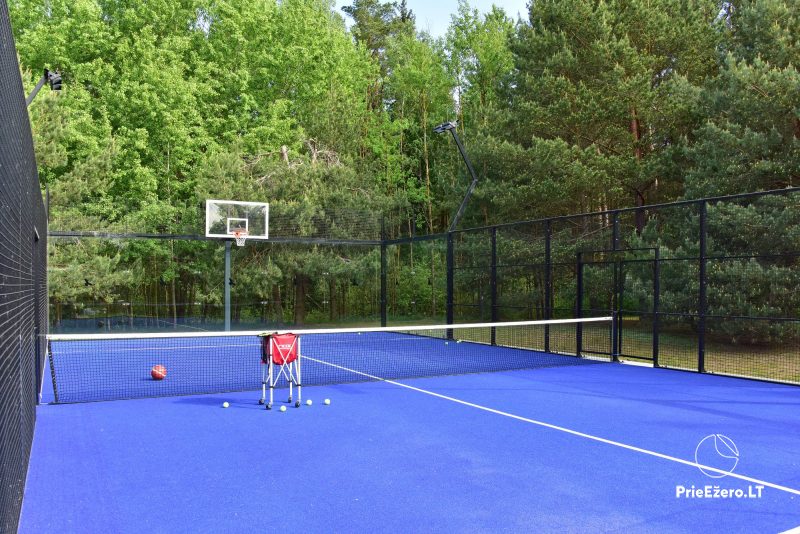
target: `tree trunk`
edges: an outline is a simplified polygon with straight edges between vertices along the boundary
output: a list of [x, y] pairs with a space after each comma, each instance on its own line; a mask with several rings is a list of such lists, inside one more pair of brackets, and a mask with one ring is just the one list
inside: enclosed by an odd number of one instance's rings
[[[637, 164], [641, 164], [643, 157], [643, 152], [641, 146], [641, 125], [636, 108], [634, 106], [631, 110], [631, 123], [630, 127], [634, 143], [634, 154]], [[641, 209], [637, 209], [635, 213], [636, 234], [641, 234], [645, 224], [645, 212]], [[635, 200], [637, 208], [646, 204], [646, 200], [643, 191], [637, 187], [635, 190]]]
[[433, 233], [432, 199], [431, 194], [430, 167], [428, 145], [427, 122], [427, 103], [423, 101], [422, 112], [423, 149], [424, 169], [425, 176], [428, 218], [429, 233]]
[[306, 311], [305, 306], [305, 301], [307, 292], [308, 278], [306, 275], [298, 274], [295, 280], [295, 292], [294, 315], [294, 324], [299, 326], [304, 324]]
[[331, 322], [335, 321], [337, 314], [338, 297], [337, 290], [336, 279], [333, 277], [329, 277], [329, 286], [328, 290], [329, 296], [329, 318]]
[[283, 310], [281, 297], [280, 284], [276, 284], [272, 286], [272, 301], [273, 311], [276, 323], [279, 326], [281, 326], [283, 321]]

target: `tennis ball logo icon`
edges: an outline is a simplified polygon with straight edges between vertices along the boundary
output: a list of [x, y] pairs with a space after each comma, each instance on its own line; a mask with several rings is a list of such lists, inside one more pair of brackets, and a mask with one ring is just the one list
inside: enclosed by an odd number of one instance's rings
[[[739, 461], [739, 452], [734, 442], [728, 437], [721, 434], [711, 434], [702, 439], [697, 446], [695, 453], [695, 460], [701, 472], [712, 478], [722, 478], [733, 472]], [[720, 472], [707, 469], [708, 467], [720, 470]]]

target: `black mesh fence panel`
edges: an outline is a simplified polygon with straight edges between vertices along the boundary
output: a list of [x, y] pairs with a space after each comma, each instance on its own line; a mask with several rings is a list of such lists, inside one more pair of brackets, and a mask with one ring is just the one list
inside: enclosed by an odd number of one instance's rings
[[547, 237], [547, 228], [542, 224], [535, 223], [506, 226], [498, 228], [496, 234], [496, 246], [497, 320], [547, 319], [548, 304]]
[[[222, 331], [225, 326], [224, 285], [225, 242], [220, 241], [102, 237], [57, 239], [51, 245], [51, 333], [157, 332], [162, 331]], [[326, 245], [322, 246], [250, 240], [242, 247], [233, 246], [231, 250], [231, 330], [270, 329], [293, 325], [339, 326], [375, 326], [380, 321], [380, 246]], [[78, 258], [91, 284], [91, 266], [98, 257], [113, 263], [117, 271], [127, 274], [115, 285], [74, 287], [72, 276], [63, 277]]]
[[447, 303], [446, 298], [447, 275], [446, 258], [447, 244], [445, 239], [422, 240], [389, 246], [387, 252], [387, 287], [386, 296], [388, 325], [445, 323]]
[[15, 532], [18, 524], [34, 428], [38, 389], [43, 363], [47, 318], [46, 264], [47, 258], [47, 222], [38, 180], [30, 128], [7, 8], [6, 0], [0, 0], [0, 124], [0, 264], [0, 410], [0, 532]]
[[[577, 351], [589, 355], [614, 353], [617, 359], [651, 361], [655, 366], [797, 383], [800, 368], [798, 298], [796, 288], [800, 280], [800, 188], [787, 189], [694, 200], [460, 230], [452, 234], [453, 251], [451, 264], [447, 260], [444, 234], [401, 247], [438, 243], [439, 271], [445, 280], [449, 269], [452, 279], [452, 295], [442, 286], [444, 300], [451, 298], [453, 323], [615, 316], [613, 345], [594, 341], [603, 336], [589, 330], [548, 343], [545, 331], [543, 345], [556, 352]], [[414, 291], [415, 284], [395, 281], [390, 287], [390, 304], [394, 293]]]
[[492, 321], [491, 273], [492, 253], [491, 235], [487, 230], [458, 232], [454, 234], [453, 275], [454, 290], [453, 301], [453, 314], [455, 323], [465, 323], [488, 322]]

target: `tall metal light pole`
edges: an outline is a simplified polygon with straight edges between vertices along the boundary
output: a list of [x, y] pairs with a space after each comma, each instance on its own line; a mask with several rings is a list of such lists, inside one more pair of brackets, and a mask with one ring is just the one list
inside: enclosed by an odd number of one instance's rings
[[456, 228], [464, 212], [474, 190], [478, 182], [478, 178], [462, 144], [456, 132], [456, 123], [451, 121], [436, 126], [433, 131], [439, 134], [450, 131], [455, 141], [472, 179], [471, 183], [455, 215], [452, 220], [448, 231], [453, 232]]

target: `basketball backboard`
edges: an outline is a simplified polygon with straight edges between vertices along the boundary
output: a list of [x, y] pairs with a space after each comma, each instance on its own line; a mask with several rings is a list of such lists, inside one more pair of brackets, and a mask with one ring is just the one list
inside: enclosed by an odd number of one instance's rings
[[233, 239], [237, 233], [244, 232], [248, 239], [265, 240], [269, 238], [269, 203], [221, 200], [206, 200], [206, 237], [225, 239]]

